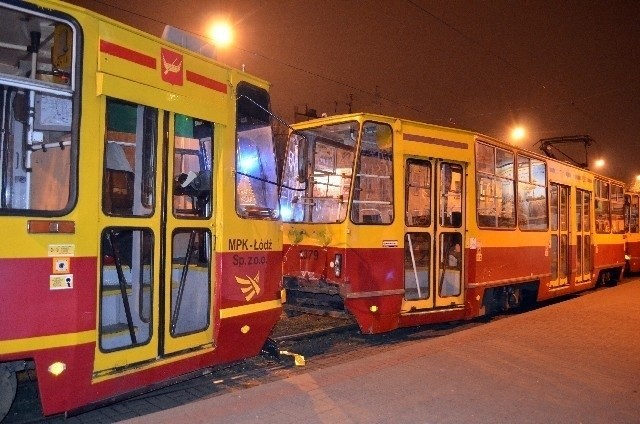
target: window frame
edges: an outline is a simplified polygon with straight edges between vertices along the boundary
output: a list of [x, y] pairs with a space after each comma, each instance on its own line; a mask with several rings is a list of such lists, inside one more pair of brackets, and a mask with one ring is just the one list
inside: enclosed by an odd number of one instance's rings
[[[476, 221], [478, 228], [482, 229], [508, 231], [514, 231], [517, 227], [517, 206], [515, 205], [516, 195], [515, 170], [516, 163], [515, 154], [513, 151], [493, 145], [481, 140], [476, 140], [474, 160], [475, 160], [476, 206]], [[497, 196], [493, 195], [493, 206], [496, 213], [492, 216], [487, 214], [482, 216], [490, 216], [495, 219], [496, 225], [494, 226], [481, 225], [480, 212], [481, 208], [480, 206], [481, 196], [483, 192], [480, 183], [482, 178], [491, 181], [491, 187], [497, 194], [497, 183], [500, 182], [504, 186], [506, 185], [511, 187], [512, 203], [512, 213], [510, 218], [511, 226], [500, 225], [500, 217], [496, 205]], [[499, 172], [497, 166], [498, 152], [505, 154], [511, 158], [511, 175], [509, 175], [509, 169], [502, 173]], [[479, 147], [492, 149], [492, 167], [486, 166], [479, 159]], [[506, 196], [502, 195], [500, 199], [504, 200]], [[490, 167], [494, 171], [489, 172]], [[501, 188], [500, 193], [503, 193]]]

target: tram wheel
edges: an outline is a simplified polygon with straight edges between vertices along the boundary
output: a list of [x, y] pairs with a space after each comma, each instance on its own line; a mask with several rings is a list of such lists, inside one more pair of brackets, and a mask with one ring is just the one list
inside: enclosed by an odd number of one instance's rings
[[0, 422], [4, 419], [10, 409], [16, 394], [17, 388], [17, 382], [16, 373], [8, 370], [0, 366]]

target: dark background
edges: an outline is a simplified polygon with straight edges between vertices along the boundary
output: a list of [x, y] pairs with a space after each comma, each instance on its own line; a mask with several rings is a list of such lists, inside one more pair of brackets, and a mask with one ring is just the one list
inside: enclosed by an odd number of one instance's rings
[[[640, 170], [640, 1], [538, 0], [534, 1], [478, 0], [224, 0], [196, 1], [71, 0], [75, 3], [159, 36], [166, 23], [202, 36], [213, 19], [226, 18], [234, 25], [235, 37], [232, 46], [218, 50], [218, 60], [272, 82], [272, 109], [291, 123], [310, 109], [329, 114], [366, 111], [477, 131], [508, 141], [514, 125], [524, 125], [528, 135], [518, 144], [536, 152], [539, 138], [589, 134], [595, 141], [588, 150], [589, 168], [599, 156], [607, 162], [600, 172], [630, 183]], [[583, 163], [585, 159], [584, 148], [575, 146], [564, 151]]]

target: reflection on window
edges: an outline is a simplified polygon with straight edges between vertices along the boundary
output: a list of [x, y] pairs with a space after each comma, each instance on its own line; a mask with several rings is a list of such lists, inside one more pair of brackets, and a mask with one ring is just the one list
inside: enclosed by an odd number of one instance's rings
[[461, 292], [462, 258], [462, 234], [457, 233], [442, 233], [440, 236], [440, 263], [442, 264], [439, 288], [439, 296], [444, 297], [459, 296]]
[[610, 233], [611, 231], [610, 195], [610, 183], [597, 179], [595, 181], [595, 209], [596, 231], [598, 233]]
[[590, 272], [591, 266], [590, 254], [591, 250], [590, 237], [590, 215], [591, 193], [580, 189], [576, 189], [576, 211], [577, 237], [577, 263], [578, 275], [586, 274]]
[[404, 263], [405, 299], [409, 300], [426, 299], [430, 297], [429, 285], [430, 277], [429, 266], [430, 268], [431, 255], [430, 251], [431, 241], [429, 233], [407, 233], [405, 238]]
[[616, 234], [620, 234], [625, 232], [624, 223], [624, 190], [623, 186], [612, 184], [611, 187], [611, 216], [612, 232]]
[[209, 232], [205, 230], [182, 230], [174, 233], [172, 245], [171, 302], [170, 311], [171, 315], [170, 334], [174, 336], [189, 334], [206, 329], [209, 325], [210, 308], [211, 254], [211, 237]]
[[521, 155], [518, 155], [518, 220], [519, 228], [523, 230], [546, 230], [548, 221], [547, 212], [546, 185], [546, 163], [537, 159]]
[[154, 190], [155, 178], [155, 147], [157, 143], [157, 123], [158, 115], [156, 109], [114, 99], [107, 99], [107, 127], [105, 143], [103, 194], [103, 210], [105, 214], [131, 216], [148, 216], [152, 214], [155, 200]]
[[146, 229], [111, 228], [104, 229], [101, 243], [102, 259], [100, 297], [100, 349], [106, 351], [127, 348], [148, 343], [152, 334], [152, 307], [154, 294], [152, 290], [153, 267], [153, 253], [154, 239], [151, 231]]
[[482, 143], [476, 143], [476, 179], [478, 223], [479, 227], [490, 228], [515, 228], [514, 185], [514, 156], [512, 152]]
[[411, 226], [423, 226], [427, 227], [431, 225], [431, 166], [430, 162], [413, 159], [407, 161], [405, 186], [407, 187], [406, 194], [406, 225]]
[[629, 232], [636, 233], [640, 232], [639, 217], [639, 195], [631, 195], [630, 203], [629, 222]]
[[390, 125], [368, 122], [363, 125], [361, 137], [360, 155], [355, 176], [351, 213], [351, 219], [354, 223], [367, 224], [390, 224], [393, 220], [393, 191], [392, 130]]
[[213, 123], [202, 121], [182, 115], [175, 114], [173, 193], [173, 212], [175, 216], [184, 217], [210, 217], [212, 212], [211, 208], [212, 170], [212, 153]]
[[237, 113], [236, 168], [236, 208], [238, 215], [244, 218], [273, 219], [277, 218], [279, 213], [278, 208], [276, 163], [273, 133], [270, 122], [269, 107], [269, 96], [265, 91], [243, 83], [238, 88]]
[[73, 64], [77, 42], [74, 29], [69, 23], [43, 16], [44, 10], [35, 15], [27, 10], [21, 10], [0, 6], [2, 25], [0, 32], [0, 108], [2, 115], [0, 122], [0, 214], [6, 210], [33, 211], [44, 211], [59, 215], [73, 204], [75, 172], [76, 141], [72, 139], [72, 127], [78, 119], [74, 119], [74, 69]]
[[293, 133], [287, 146], [281, 193], [281, 216], [284, 221], [323, 223], [341, 222], [346, 218], [347, 202], [351, 189], [353, 169], [355, 158], [355, 144], [359, 128], [357, 122], [343, 122], [341, 123], [301, 130], [299, 134]]
[[462, 226], [462, 193], [463, 171], [461, 166], [447, 163], [440, 164], [440, 202], [439, 223], [441, 227], [458, 228]]

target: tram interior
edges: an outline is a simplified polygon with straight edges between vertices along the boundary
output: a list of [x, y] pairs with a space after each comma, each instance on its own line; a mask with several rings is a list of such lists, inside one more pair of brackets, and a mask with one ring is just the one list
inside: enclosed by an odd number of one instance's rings
[[73, 36], [71, 26], [42, 17], [11, 9], [7, 6], [0, 6], [3, 23], [0, 27], [0, 125], [0, 161], [2, 165], [0, 203], [0, 208], [21, 210], [56, 211], [64, 209], [69, 202], [70, 172], [71, 168], [72, 84]]

